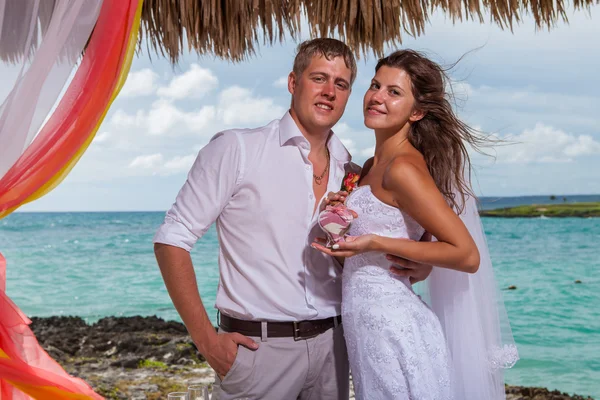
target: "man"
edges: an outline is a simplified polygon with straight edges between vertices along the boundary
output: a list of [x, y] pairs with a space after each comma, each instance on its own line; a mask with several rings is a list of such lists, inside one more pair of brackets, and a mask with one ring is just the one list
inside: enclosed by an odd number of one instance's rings
[[[290, 110], [279, 120], [257, 129], [232, 130], [219, 133], [200, 152], [187, 180], [154, 239], [156, 257], [169, 293], [194, 342], [216, 373], [214, 393], [221, 400], [249, 397], [259, 399], [348, 399], [348, 363], [340, 314], [341, 292], [341, 266], [333, 259], [309, 247], [316, 236], [324, 236], [317, 223], [319, 207], [327, 192], [337, 192], [346, 172], [354, 167], [350, 162], [350, 155], [331, 129], [342, 117], [356, 74], [356, 64], [353, 54], [345, 44], [335, 39], [317, 39], [301, 43], [287, 82], [292, 97]], [[220, 315], [219, 333], [215, 332], [200, 297], [189, 251], [215, 220], [220, 243], [219, 263], [220, 279], [216, 302]]]

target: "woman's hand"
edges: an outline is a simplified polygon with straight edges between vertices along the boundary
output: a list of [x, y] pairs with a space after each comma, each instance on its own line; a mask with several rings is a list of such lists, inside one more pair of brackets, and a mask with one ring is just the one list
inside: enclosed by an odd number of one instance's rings
[[341, 241], [334, 245], [331, 249], [324, 246], [326, 240], [323, 238], [316, 238], [316, 241], [311, 244], [312, 247], [324, 253], [334, 257], [351, 257], [355, 255], [370, 251], [372, 250], [375, 239], [378, 235], [370, 234], [357, 236], [346, 236], [345, 241]]

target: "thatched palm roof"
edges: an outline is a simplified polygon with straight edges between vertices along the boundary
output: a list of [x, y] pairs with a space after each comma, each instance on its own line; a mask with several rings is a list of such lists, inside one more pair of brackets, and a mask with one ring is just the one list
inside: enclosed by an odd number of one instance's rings
[[175, 63], [187, 46], [201, 54], [213, 54], [222, 58], [238, 61], [251, 54], [261, 38], [268, 44], [281, 39], [288, 33], [295, 39], [299, 31], [301, 16], [306, 15], [309, 24], [311, 36], [330, 36], [336, 33], [359, 54], [370, 52], [381, 55], [385, 43], [399, 43], [404, 33], [415, 36], [423, 33], [430, 14], [437, 9], [441, 9], [454, 21], [473, 19], [484, 22], [484, 15], [489, 15], [492, 22], [504, 29], [510, 29], [527, 14], [532, 14], [538, 28], [550, 28], [559, 20], [567, 20], [566, 10], [571, 6], [575, 9], [586, 9], [595, 4], [600, 4], [600, 0], [574, 0], [570, 2], [559, 0], [145, 0], [142, 18], [142, 29], [149, 46]]
[[[595, 4], [600, 4], [600, 0], [359, 0], [144, 0], [140, 40], [145, 39], [148, 46], [175, 63], [184, 50], [194, 50], [201, 54], [213, 54], [221, 58], [238, 61], [252, 54], [261, 40], [268, 44], [281, 40], [289, 33], [295, 40], [298, 36], [302, 15], [307, 17], [311, 36], [328, 36], [337, 35], [354, 49], [357, 55], [370, 52], [381, 55], [385, 43], [394, 44], [400, 42], [404, 34], [416, 36], [423, 33], [430, 14], [439, 9], [446, 13], [455, 23], [464, 20], [478, 20], [484, 24], [484, 16], [489, 16], [490, 22], [509, 30], [527, 14], [533, 15], [537, 28], [551, 28], [558, 20], [567, 20], [566, 9], [584, 10]], [[5, 1], [5, 6], [1, 37], [8, 37], [24, 23], [13, 17], [22, 15], [32, 0]], [[0, 60], [16, 62], [25, 52], [25, 41], [0, 41]], [[40, 4], [38, 20], [40, 29], [44, 32], [56, 0], [42, 0]], [[36, 33], [32, 47], [36, 46], [38, 37]]]

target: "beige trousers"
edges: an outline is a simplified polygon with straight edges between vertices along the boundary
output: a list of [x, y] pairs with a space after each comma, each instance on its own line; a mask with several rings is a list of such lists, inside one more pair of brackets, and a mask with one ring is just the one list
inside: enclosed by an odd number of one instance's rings
[[349, 366], [346, 346], [343, 334], [343, 326], [339, 325], [315, 337], [296, 341], [292, 338], [268, 338], [252, 337], [259, 345], [259, 349], [255, 351], [239, 346], [236, 358], [231, 368], [222, 381], [215, 375], [215, 382], [212, 399], [221, 400], [246, 399], [279, 400], [349, 400]]

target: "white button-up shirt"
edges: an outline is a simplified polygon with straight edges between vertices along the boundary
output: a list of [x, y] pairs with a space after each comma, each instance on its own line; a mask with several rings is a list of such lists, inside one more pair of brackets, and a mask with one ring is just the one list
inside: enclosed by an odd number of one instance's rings
[[[291, 321], [328, 318], [340, 314], [341, 296], [341, 268], [332, 258], [310, 247], [314, 238], [324, 236], [317, 223], [318, 211], [314, 212], [313, 173], [312, 163], [308, 159], [310, 145], [288, 112], [280, 120], [276, 120], [261, 128], [232, 130], [219, 133], [200, 151], [184, 185], [154, 238], [154, 242], [176, 246], [190, 251], [195, 243], [215, 221], [220, 244], [219, 255], [220, 279], [215, 307], [227, 315], [246, 320]], [[326, 192], [339, 190], [346, 171], [356, 171], [356, 165], [350, 163], [350, 155], [339, 139], [332, 133], [328, 141], [330, 156], [329, 184]]]

